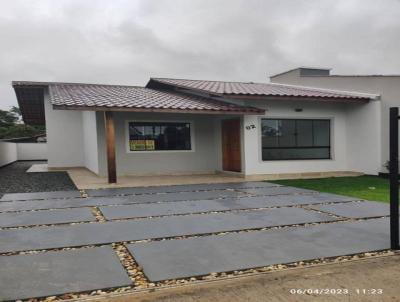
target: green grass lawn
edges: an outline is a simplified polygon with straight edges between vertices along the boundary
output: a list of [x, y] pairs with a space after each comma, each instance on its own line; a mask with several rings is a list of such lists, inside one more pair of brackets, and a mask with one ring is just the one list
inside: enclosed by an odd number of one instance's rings
[[389, 202], [389, 180], [374, 176], [359, 176], [357, 177], [338, 177], [314, 179], [304, 179], [284, 180], [270, 181], [274, 183], [319, 191], [338, 194], [369, 200], [385, 202]]

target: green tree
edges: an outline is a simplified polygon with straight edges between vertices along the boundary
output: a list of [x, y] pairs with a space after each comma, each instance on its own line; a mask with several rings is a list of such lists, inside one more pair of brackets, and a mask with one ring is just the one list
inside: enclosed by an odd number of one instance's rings
[[18, 117], [13, 113], [9, 111], [1, 110], [0, 111], [0, 127], [8, 127], [12, 126], [16, 124], [18, 120]]
[[16, 106], [12, 106], [10, 110], [8, 111], [12, 114], [17, 117], [19, 121], [22, 119], [22, 114], [20, 108]]
[[0, 139], [6, 139], [24, 137], [31, 137], [43, 134], [46, 132], [45, 126], [34, 126], [26, 125], [21, 122], [21, 112], [19, 108], [14, 106], [8, 111], [0, 110]]

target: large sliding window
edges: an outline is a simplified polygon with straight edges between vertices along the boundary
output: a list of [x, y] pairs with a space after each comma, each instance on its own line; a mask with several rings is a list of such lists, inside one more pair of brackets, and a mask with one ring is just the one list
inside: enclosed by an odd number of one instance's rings
[[324, 119], [313, 120], [309, 119], [262, 119], [261, 125], [262, 127], [262, 160], [283, 160], [306, 159], [331, 159], [330, 132], [330, 120]]
[[157, 151], [180, 150], [191, 150], [191, 127], [190, 123], [176, 122], [128, 122], [129, 140], [129, 151]]

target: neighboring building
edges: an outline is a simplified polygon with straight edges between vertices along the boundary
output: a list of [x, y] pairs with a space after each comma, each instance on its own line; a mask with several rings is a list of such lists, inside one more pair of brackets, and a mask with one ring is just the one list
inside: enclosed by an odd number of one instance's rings
[[[389, 107], [400, 107], [400, 75], [346, 75], [330, 74], [330, 68], [320, 68], [300, 67], [270, 77], [270, 81], [274, 83], [282, 83], [292, 85], [310, 86], [327, 89], [335, 89], [347, 91], [355, 91], [380, 95], [380, 102], [376, 103], [380, 107], [377, 109], [371, 109], [371, 114], [376, 111], [380, 113], [380, 122], [376, 124], [371, 116], [371, 121], [360, 136], [354, 136], [354, 141], [360, 143], [368, 149], [376, 149], [380, 152], [379, 171], [383, 172], [387, 172], [385, 165], [389, 159]], [[359, 154], [360, 165], [364, 164], [368, 153], [365, 149], [356, 148], [355, 152]], [[376, 130], [379, 131], [380, 142], [374, 139]], [[356, 116], [353, 122], [362, 125]], [[365, 117], [361, 116], [359, 118], [365, 119]], [[365, 108], [372, 107], [367, 105]]]
[[115, 181], [115, 175], [160, 175], [228, 172], [246, 176], [268, 174], [284, 174], [317, 172], [329, 174], [348, 171], [376, 174], [382, 170], [382, 106], [378, 89], [366, 94], [360, 89], [342, 88], [347, 91], [320, 89], [277, 84], [207, 81], [151, 78], [146, 87], [42, 82], [12, 82], [26, 124], [46, 122], [49, 168], [72, 167], [85, 167], [97, 174], [103, 176], [108, 174], [110, 182]]

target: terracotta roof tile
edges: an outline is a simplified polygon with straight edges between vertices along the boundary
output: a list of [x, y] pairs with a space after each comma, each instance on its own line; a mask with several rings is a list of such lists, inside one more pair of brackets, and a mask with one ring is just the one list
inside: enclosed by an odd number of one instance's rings
[[130, 109], [148, 111], [168, 111], [172, 110], [181, 111], [191, 111], [200, 113], [205, 112], [216, 113], [220, 112], [229, 113], [263, 113], [264, 110], [253, 107], [242, 106], [223, 101], [171, 91], [165, 91], [133, 86], [109, 85], [71, 83], [37, 82], [12, 82], [15, 89], [22, 86], [27, 87], [37, 86], [48, 87], [51, 104], [55, 106], [70, 107], [94, 108], [101, 110], [101, 108]]
[[366, 100], [376, 97], [375, 95], [366, 94], [316, 88], [271, 83], [233, 82], [195, 80], [179, 79], [159, 78], [152, 78], [150, 82], [153, 81], [160, 83], [182, 88], [192, 89], [209, 93], [230, 96], [228, 95], [239, 96], [272, 96], [295, 97], [302, 97], [332, 99], [341, 99]]

